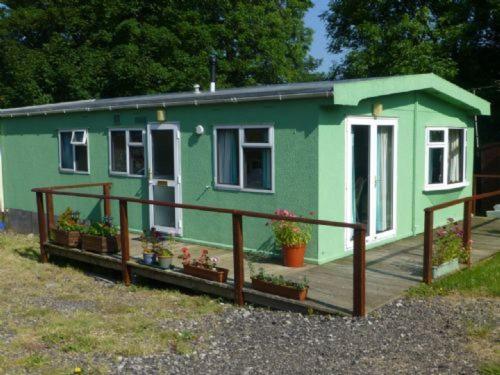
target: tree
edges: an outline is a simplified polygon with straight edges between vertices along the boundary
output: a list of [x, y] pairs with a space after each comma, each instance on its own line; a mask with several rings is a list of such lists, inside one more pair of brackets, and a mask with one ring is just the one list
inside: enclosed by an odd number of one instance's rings
[[[339, 66], [334, 67], [335, 71], [347, 78], [423, 73], [432, 72], [454, 82], [467, 89], [482, 88], [476, 90], [477, 94], [492, 102], [494, 115], [498, 116], [500, 67], [500, 1], [495, 0], [330, 0], [329, 9], [322, 17], [326, 21], [329, 38], [329, 51], [333, 53], [344, 53], [345, 57]], [[500, 141], [500, 132], [492, 126], [484, 126], [484, 130], [492, 136], [496, 135]]]
[[217, 0], [155, 0], [149, 1], [127, 0], [13, 0], [4, 2], [6, 7], [0, 8], [0, 107], [7, 107], [91, 98], [110, 97], [187, 90], [191, 90], [195, 82], [207, 87], [209, 79], [209, 56], [214, 52], [218, 57], [218, 87], [226, 87], [289, 82], [312, 79], [318, 62], [308, 54], [313, 32], [304, 26], [303, 19], [305, 13], [312, 5], [311, 0]]

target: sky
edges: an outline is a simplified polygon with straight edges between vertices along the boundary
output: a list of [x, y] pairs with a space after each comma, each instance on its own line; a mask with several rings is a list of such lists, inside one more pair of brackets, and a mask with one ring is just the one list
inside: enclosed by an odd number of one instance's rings
[[318, 70], [322, 72], [328, 72], [331, 66], [334, 56], [327, 51], [327, 45], [326, 30], [324, 22], [318, 16], [326, 10], [327, 10], [328, 0], [313, 0], [314, 5], [305, 16], [305, 22], [306, 26], [312, 28], [314, 31], [314, 35], [310, 53], [314, 57], [324, 59]]

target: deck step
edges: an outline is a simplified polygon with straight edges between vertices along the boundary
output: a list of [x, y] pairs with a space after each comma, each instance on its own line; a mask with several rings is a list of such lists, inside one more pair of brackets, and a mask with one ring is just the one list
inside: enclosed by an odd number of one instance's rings
[[486, 212], [486, 216], [489, 217], [500, 218], [500, 210], [491, 210]]

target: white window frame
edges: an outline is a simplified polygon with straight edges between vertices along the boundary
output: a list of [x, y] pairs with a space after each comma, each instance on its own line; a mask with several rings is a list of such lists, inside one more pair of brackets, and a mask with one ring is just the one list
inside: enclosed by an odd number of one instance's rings
[[[115, 128], [109, 129], [108, 136], [108, 146], [109, 168], [109, 174], [111, 175], [141, 178], [145, 177], [147, 168], [146, 159], [146, 150], [145, 145], [146, 133], [145, 129], [139, 128]], [[126, 150], [125, 148], [126, 156], [126, 172], [116, 171], [113, 170], [112, 159], [112, 132], [125, 132]], [[130, 147], [143, 147], [144, 163], [144, 174], [134, 174], [130, 173]], [[140, 131], [142, 135], [142, 143], [134, 142], [130, 141], [130, 131]]]
[[[431, 126], [426, 127], [425, 140], [425, 148], [424, 191], [429, 191], [448, 190], [468, 186], [467, 173], [467, 128], [461, 127], [440, 127]], [[463, 131], [463, 181], [456, 183], [448, 183], [449, 157], [449, 130], [459, 130]], [[444, 152], [443, 161], [443, 183], [429, 183], [429, 172], [430, 150], [433, 148], [443, 148]], [[444, 131], [444, 139], [440, 142], [430, 142], [430, 131]]]
[[[214, 126], [213, 132], [214, 144], [213, 160], [214, 166], [214, 188], [222, 190], [233, 190], [269, 194], [273, 194], [275, 191], [275, 163], [274, 140], [274, 124], [260, 124], [250, 125], [247, 124], [243, 125], [220, 125]], [[239, 163], [238, 167], [239, 179], [239, 185], [218, 184], [217, 149], [217, 131], [221, 129], [237, 129], [239, 138]], [[245, 148], [270, 148], [271, 152], [271, 189], [266, 189], [244, 188], [244, 177], [243, 152]], [[248, 143], [244, 142], [244, 129], [268, 129], [268, 143]]]
[[[90, 174], [90, 151], [88, 135], [88, 129], [60, 129], [58, 132], [58, 143], [59, 165], [59, 171], [65, 173], [83, 174], [88, 175]], [[70, 143], [73, 149], [73, 168], [62, 168], [61, 135], [63, 133], [71, 133]], [[76, 170], [76, 159], [75, 146], [85, 146], [87, 149], [87, 171], [82, 171]], [[82, 142], [78, 142], [74, 141], [74, 132], [84, 132], [84, 137]]]

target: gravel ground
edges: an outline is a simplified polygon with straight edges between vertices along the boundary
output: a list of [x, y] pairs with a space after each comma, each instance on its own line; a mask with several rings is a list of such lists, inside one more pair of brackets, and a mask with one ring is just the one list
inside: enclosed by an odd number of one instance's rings
[[499, 300], [459, 300], [435, 298], [426, 300], [410, 299], [397, 300], [372, 313], [369, 318], [360, 320], [342, 317], [311, 316], [246, 307], [241, 309], [228, 308], [224, 314], [214, 315], [201, 322], [179, 322], [179, 333], [186, 329], [199, 335], [196, 351], [187, 356], [167, 353], [146, 357], [116, 358], [115, 373], [144, 374], [166, 373], [175, 374], [218, 374], [222, 373], [235, 374], [394, 374], [477, 374], [478, 358], [467, 349], [470, 338], [466, 334], [472, 325], [479, 326], [495, 324], [500, 305]]

